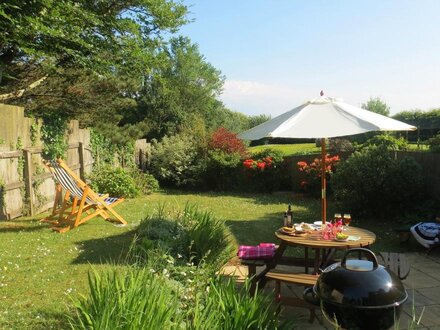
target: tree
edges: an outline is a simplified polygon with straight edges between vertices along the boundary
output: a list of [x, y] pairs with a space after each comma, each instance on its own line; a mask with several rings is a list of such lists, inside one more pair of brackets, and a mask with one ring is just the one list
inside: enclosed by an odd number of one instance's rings
[[[163, 42], [163, 32], [175, 32], [177, 28], [186, 22], [186, 7], [169, 0], [106, 0], [100, 1], [78, 0], [5, 0], [0, 5], [0, 83], [2, 87], [13, 85], [17, 88], [17, 77], [22, 78], [22, 83], [29, 83], [25, 78], [31, 78], [38, 72], [40, 76], [48, 74], [54, 69], [72, 67], [89, 69], [102, 74], [113, 74], [117, 72], [142, 72], [151, 67], [152, 52]], [[20, 76], [28, 71], [30, 75]]]
[[370, 98], [368, 102], [362, 104], [362, 108], [371, 111], [385, 116], [389, 116], [390, 112], [390, 107], [384, 102], [381, 99], [377, 97], [378, 98]]
[[219, 71], [206, 61], [204, 57], [198, 52], [198, 46], [185, 37], [171, 38], [168, 48], [164, 47], [157, 56], [161, 60], [153, 71], [145, 77], [144, 85], [139, 94], [139, 106], [137, 110], [126, 117], [125, 122], [130, 123], [147, 120], [151, 123], [152, 130], [149, 137], [160, 138], [164, 136], [178, 133], [187, 127], [191, 127], [196, 117], [206, 118], [212, 112], [222, 106], [216, 98], [219, 94], [224, 80]]

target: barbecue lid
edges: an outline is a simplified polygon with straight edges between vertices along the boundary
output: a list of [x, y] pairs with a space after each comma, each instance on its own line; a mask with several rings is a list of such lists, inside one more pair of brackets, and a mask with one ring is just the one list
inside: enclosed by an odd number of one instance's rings
[[[324, 301], [354, 307], [371, 308], [396, 306], [401, 304], [406, 300], [408, 295], [400, 279], [392, 272], [383, 266], [378, 264], [377, 258], [372, 251], [362, 248], [355, 248], [347, 251], [340, 262], [328, 266], [319, 277], [314, 287], [314, 291], [318, 298]], [[367, 256], [368, 260], [352, 259], [347, 260], [347, 256], [359, 253]]]

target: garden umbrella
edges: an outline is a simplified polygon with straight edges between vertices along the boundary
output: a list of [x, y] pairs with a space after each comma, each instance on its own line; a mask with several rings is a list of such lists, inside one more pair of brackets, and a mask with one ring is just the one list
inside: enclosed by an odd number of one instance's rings
[[415, 130], [415, 127], [379, 114], [354, 106], [348, 104], [339, 99], [324, 96], [322, 91], [321, 96], [305, 103], [249, 130], [239, 134], [239, 137], [245, 140], [258, 140], [264, 138], [321, 138], [322, 167], [321, 178], [322, 221], [325, 223], [326, 217], [326, 193], [325, 160], [326, 153], [325, 146], [325, 138], [338, 137], [352, 135], [374, 131], [402, 131]]

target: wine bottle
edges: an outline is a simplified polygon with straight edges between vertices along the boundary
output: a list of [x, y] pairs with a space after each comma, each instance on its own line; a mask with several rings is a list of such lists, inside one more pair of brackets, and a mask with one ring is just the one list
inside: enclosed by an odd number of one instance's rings
[[287, 212], [284, 212], [283, 222], [283, 226], [286, 227], [288, 226], [288, 223], [287, 218], [288, 220], [287, 216]]
[[287, 213], [287, 226], [289, 227], [293, 227], [293, 220], [291, 206], [289, 203]]

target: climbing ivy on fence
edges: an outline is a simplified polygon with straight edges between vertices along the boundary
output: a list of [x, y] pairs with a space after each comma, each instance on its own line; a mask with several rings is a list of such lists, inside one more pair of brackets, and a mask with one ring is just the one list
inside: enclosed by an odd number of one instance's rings
[[46, 159], [54, 159], [59, 157], [64, 158], [68, 148], [68, 144], [65, 135], [67, 127], [67, 119], [61, 116], [55, 116], [51, 115], [53, 116], [43, 118], [44, 124], [41, 129], [41, 138], [44, 144], [42, 156]]

